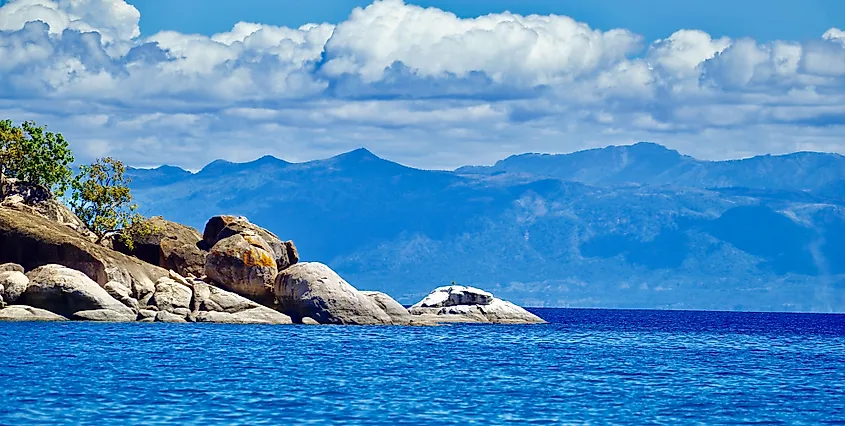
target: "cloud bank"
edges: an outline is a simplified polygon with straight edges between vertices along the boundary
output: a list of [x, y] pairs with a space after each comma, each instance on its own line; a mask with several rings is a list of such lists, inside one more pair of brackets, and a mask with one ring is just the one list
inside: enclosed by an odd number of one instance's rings
[[776, 41], [763, 44], [751, 39], [714, 38], [705, 32], [685, 28], [654, 42], [625, 29], [598, 30], [565, 16], [493, 14], [465, 20], [438, 8], [423, 8], [397, 0], [383, 0], [355, 10], [341, 24], [308, 24], [295, 29], [240, 21], [229, 32], [206, 36], [168, 31], [141, 37], [138, 10], [121, 0], [9, 0], [0, 10], [0, 116], [21, 120], [31, 118], [65, 134], [81, 160], [112, 154], [140, 167], [167, 163], [195, 169], [218, 157], [241, 162], [270, 154], [294, 161], [314, 159], [365, 146], [384, 157], [418, 167], [451, 168], [465, 164], [491, 163], [509, 154], [528, 151], [561, 152], [648, 139], [702, 158], [718, 159], [803, 150], [845, 152], [845, 31], [833, 28], [809, 42]]

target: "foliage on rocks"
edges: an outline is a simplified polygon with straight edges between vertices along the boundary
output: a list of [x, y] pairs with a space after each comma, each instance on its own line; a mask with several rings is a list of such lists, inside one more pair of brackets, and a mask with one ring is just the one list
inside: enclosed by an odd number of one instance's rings
[[80, 172], [72, 184], [73, 189], [70, 205], [76, 215], [96, 234], [100, 241], [110, 235], [115, 235], [130, 249], [134, 246], [133, 235], [145, 235], [154, 231], [144, 220], [143, 216], [136, 212], [137, 205], [132, 203], [132, 197], [129, 187], [130, 179], [125, 177], [126, 168], [122, 162], [111, 157], [107, 157], [96, 160], [93, 164], [80, 167]]
[[26, 121], [17, 126], [10, 120], [1, 120], [0, 125], [0, 178], [15, 178], [36, 185], [40, 185], [49, 189], [58, 196], [62, 196], [71, 184], [73, 177], [73, 173], [70, 165], [75, 161], [67, 142], [61, 134], [47, 131], [45, 127], [36, 125], [34, 121]]

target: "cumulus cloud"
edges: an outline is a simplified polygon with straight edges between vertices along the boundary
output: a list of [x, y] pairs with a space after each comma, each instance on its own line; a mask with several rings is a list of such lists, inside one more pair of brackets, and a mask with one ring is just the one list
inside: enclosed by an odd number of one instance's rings
[[229, 31], [209, 36], [168, 31], [142, 36], [139, 29], [140, 12], [122, 0], [8, 0], [0, 10], [0, 115], [18, 120], [36, 119], [67, 135], [82, 160], [112, 154], [140, 166], [172, 163], [195, 169], [218, 157], [243, 162], [269, 153], [294, 161], [325, 157], [363, 145], [388, 158], [416, 166], [449, 168], [469, 163], [490, 163], [509, 154], [528, 151], [565, 152], [589, 147], [653, 140], [702, 158], [720, 158], [811, 149], [845, 152], [845, 31], [834, 27], [809, 42], [717, 38], [696, 29], [682, 29], [654, 42], [626, 29], [599, 30], [565, 16], [493, 14], [466, 19], [436, 8], [423, 8], [397, 0], [380, 0], [354, 11], [340, 24], [307, 24], [295, 29], [240, 21]]

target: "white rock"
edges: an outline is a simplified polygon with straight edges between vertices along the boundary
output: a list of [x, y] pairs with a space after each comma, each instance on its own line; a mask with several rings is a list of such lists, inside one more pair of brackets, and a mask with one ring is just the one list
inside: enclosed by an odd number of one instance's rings
[[322, 324], [348, 324], [369, 325], [392, 324], [391, 318], [374, 302], [340, 277], [326, 265], [314, 262], [306, 262], [293, 265], [279, 273], [275, 281], [274, 292], [283, 312], [291, 316], [295, 322], [300, 322], [303, 317], [310, 317]]
[[[542, 319], [515, 304], [495, 298], [488, 292], [471, 287], [459, 286], [448, 286], [438, 288], [421, 301], [409, 308], [409, 313], [423, 321], [446, 322], [475, 322], [505, 324], [525, 324], [546, 323]], [[474, 301], [479, 303], [468, 303]]]
[[109, 295], [105, 290], [83, 273], [60, 265], [47, 265], [35, 269], [26, 274], [30, 281], [26, 290], [17, 301], [19, 303], [47, 310], [68, 317], [80, 311], [103, 309], [109, 309], [122, 313], [127, 316], [134, 316], [133, 310], [127, 307]]
[[414, 306], [423, 307], [427, 308], [464, 305], [486, 305], [492, 303], [494, 298], [492, 294], [483, 290], [472, 287], [455, 285], [437, 288]]

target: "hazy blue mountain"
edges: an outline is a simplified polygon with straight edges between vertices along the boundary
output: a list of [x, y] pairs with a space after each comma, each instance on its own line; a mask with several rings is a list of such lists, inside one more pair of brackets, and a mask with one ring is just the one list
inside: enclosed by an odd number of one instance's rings
[[726, 161], [700, 161], [653, 143], [642, 142], [629, 146], [613, 146], [582, 151], [570, 154], [522, 154], [509, 157], [489, 167], [479, 166], [462, 167], [455, 171], [460, 174], [527, 174], [597, 185], [642, 184], [660, 185], [665, 184], [702, 188], [745, 187], [764, 189], [803, 190], [816, 190], [842, 183], [845, 179], [845, 156], [825, 153], [803, 152], [777, 156], [766, 155], [746, 159]]
[[[841, 156], [829, 154], [797, 154], [720, 163], [701, 162], [653, 143], [586, 151], [563, 156], [515, 155], [491, 168], [463, 168], [456, 172], [418, 170], [387, 161], [362, 148], [327, 160], [296, 164], [267, 156], [249, 163], [213, 162], [195, 174], [170, 167], [148, 170], [131, 169], [133, 192], [146, 215], [160, 215], [201, 229], [210, 215], [224, 213], [243, 215], [296, 243], [304, 260], [324, 261], [359, 288], [385, 291], [410, 304], [434, 287], [452, 281], [484, 287], [524, 305], [549, 306], [845, 311], [845, 209], [843, 203]], [[720, 180], [719, 169], [731, 175]], [[673, 182], [669, 175], [687, 178]]]

